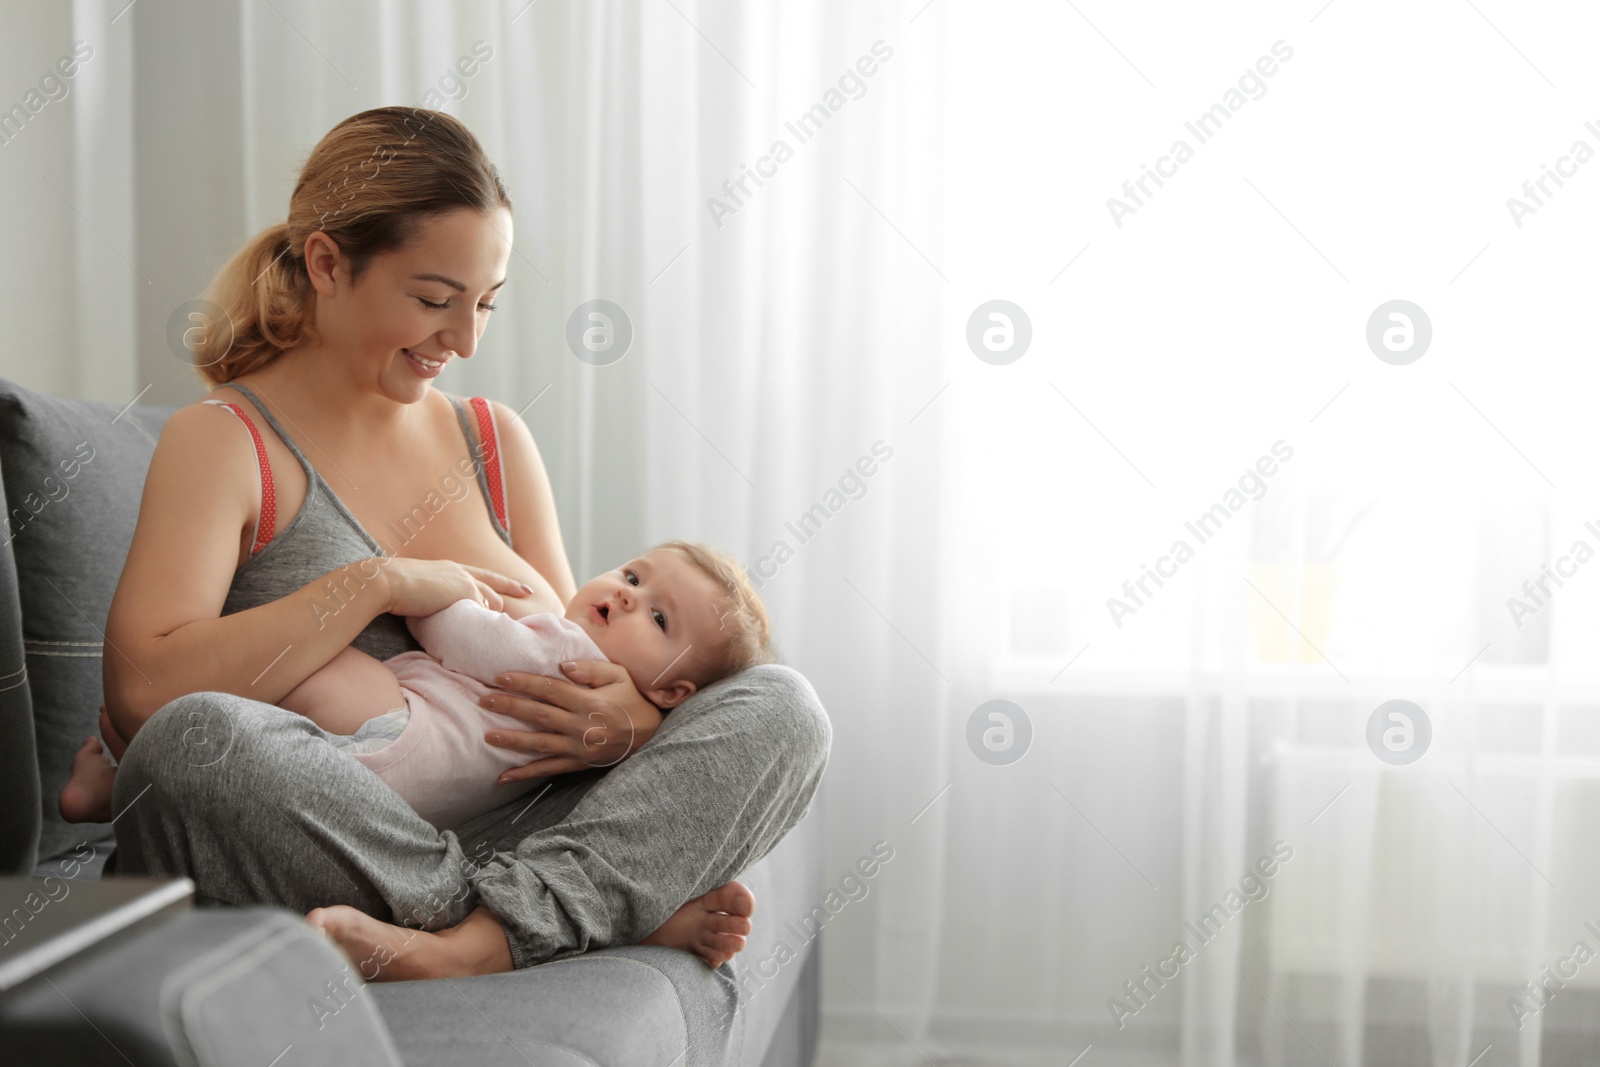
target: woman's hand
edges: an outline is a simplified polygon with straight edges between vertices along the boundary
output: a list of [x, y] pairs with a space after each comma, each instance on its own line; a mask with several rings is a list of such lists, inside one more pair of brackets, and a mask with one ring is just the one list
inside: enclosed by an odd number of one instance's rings
[[432, 614], [461, 599], [472, 599], [495, 611], [505, 610], [502, 595], [525, 596], [534, 591], [526, 584], [494, 571], [449, 560], [417, 559], [391, 556], [378, 558], [387, 586], [386, 611], [401, 616], [420, 616]]
[[639, 694], [626, 670], [618, 664], [589, 660], [561, 664], [569, 680], [517, 672], [497, 676], [497, 684], [516, 692], [491, 694], [479, 700], [483, 707], [521, 720], [533, 727], [532, 731], [491, 731], [484, 736], [490, 744], [523, 753], [550, 757], [504, 772], [498, 781], [504, 783], [614, 765], [653, 737], [662, 720], [660, 710]]

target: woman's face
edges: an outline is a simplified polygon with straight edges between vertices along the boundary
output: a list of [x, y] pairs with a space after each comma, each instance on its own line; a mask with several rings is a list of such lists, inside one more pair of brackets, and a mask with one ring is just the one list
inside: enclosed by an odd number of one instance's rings
[[[307, 257], [318, 289], [317, 326], [330, 353], [337, 353], [359, 384], [374, 383], [388, 397], [406, 404], [421, 399], [443, 366], [455, 358], [470, 358], [488, 322], [495, 297], [506, 276], [512, 237], [512, 215], [502, 207], [486, 217], [474, 210], [463, 208], [424, 220], [413, 238], [403, 249], [374, 258], [353, 285], [346, 265], [324, 249], [332, 242], [320, 241]], [[326, 262], [328, 272], [316, 269]]]

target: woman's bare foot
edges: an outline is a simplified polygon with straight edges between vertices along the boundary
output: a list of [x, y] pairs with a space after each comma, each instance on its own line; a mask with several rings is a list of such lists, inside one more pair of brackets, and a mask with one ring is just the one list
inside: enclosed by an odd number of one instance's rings
[[391, 925], [344, 904], [311, 910], [306, 917], [308, 922], [329, 937], [351, 961], [365, 981], [397, 981], [470, 976], [511, 971], [512, 962], [503, 927], [488, 908], [479, 907], [457, 926], [435, 933]]
[[58, 796], [58, 808], [63, 819], [71, 823], [92, 822], [109, 822], [112, 817], [112, 797], [116, 768], [106, 759], [100, 738], [90, 737], [80, 747], [73, 757], [71, 777]]
[[[400, 981], [499, 973], [513, 969], [510, 951], [500, 920], [485, 907], [479, 907], [457, 926], [433, 933], [391, 925], [344, 904], [309, 911], [307, 921], [330, 938], [350, 960], [365, 981]], [[755, 898], [742, 883], [731, 882], [684, 905], [641, 943], [679, 949], [695, 954], [712, 967], [720, 966], [744, 948]]]
[[752, 924], [749, 917], [753, 914], [755, 901], [749, 889], [737, 881], [732, 881], [682, 906], [660, 927], [640, 943], [680, 949], [695, 954], [713, 968], [727, 962], [744, 949]]

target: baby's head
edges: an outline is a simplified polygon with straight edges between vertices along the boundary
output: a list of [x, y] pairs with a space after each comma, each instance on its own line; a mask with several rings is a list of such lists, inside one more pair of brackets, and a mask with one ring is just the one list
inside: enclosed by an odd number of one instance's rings
[[628, 563], [585, 582], [567, 606], [564, 617], [582, 627], [609, 660], [626, 668], [640, 694], [662, 709], [674, 708], [698, 689], [755, 664], [772, 662], [769, 623], [764, 606], [739, 564], [723, 552], [698, 544], [673, 540], [656, 546]]

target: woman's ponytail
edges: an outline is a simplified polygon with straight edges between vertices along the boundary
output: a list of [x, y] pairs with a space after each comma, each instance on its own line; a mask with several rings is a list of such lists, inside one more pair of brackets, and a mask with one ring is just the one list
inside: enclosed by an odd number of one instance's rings
[[267, 228], [245, 245], [219, 272], [204, 295], [217, 319], [195, 335], [191, 347], [195, 367], [210, 386], [219, 386], [263, 366], [283, 350], [316, 338], [310, 323], [311, 302], [306, 298], [310, 288], [301, 254], [292, 247], [289, 227], [286, 221]]

